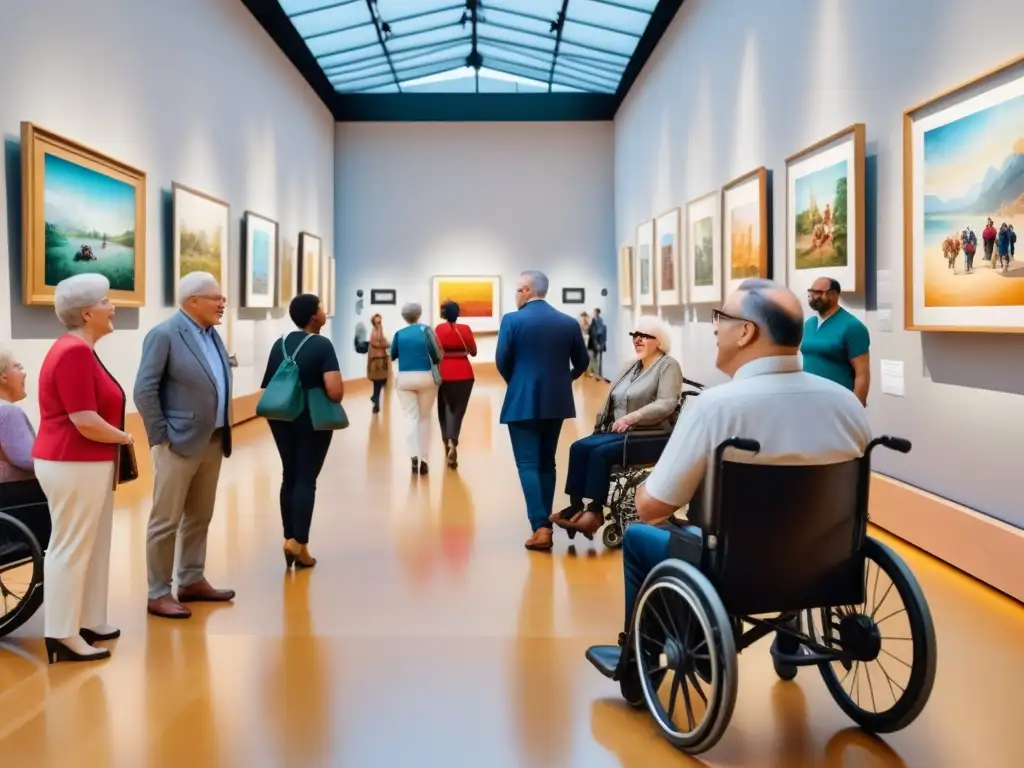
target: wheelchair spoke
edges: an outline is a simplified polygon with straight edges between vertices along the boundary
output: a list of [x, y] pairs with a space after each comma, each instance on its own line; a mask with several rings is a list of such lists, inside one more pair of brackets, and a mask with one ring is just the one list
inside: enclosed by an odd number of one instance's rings
[[703, 702], [706, 709], [708, 702], [708, 700], [700, 684], [697, 676], [695, 672], [692, 670], [687, 673], [687, 679], [689, 680], [697, 694]]
[[681, 682], [679, 677], [675, 670], [673, 672], [668, 704], [667, 713], [669, 720], [674, 720], [674, 714], [678, 691], [681, 686]]
[[904, 687], [895, 682], [885, 668], [880, 659], [876, 659], [875, 661], [879, 666], [886, 679], [892, 693], [894, 700], [900, 699], [892, 689], [893, 684], [900, 689], [901, 694], [906, 691]]
[[882, 622], [899, 614], [907, 612], [907, 608], [904, 606], [898, 610], [891, 613], [882, 619], [876, 620], [875, 623], [880, 625]]
[[911, 664], [897, 657], [885, 649], [880, 649], [881, 653], [884, 653], [892, 658], [898, 662], [904, 665], [909, 668], [913, 668]]
[[895, 586], [894, 582], [890, 581], [890, 584], [883, 595], [882, 600], [876, 604], [870, 615], [870, 618], [874, 619], [875, 615], [884, 603], [886, 598], [891, 590]]
[[689, 692], [689, 687], [684, 676], [681, 685], [686, 709], [687, 721], [687, 726], [690, 731], [694, 730], [696, 726], [696, 722], [694, 717], [693, 708]]
[[867, 680], [873, 711], [877, 712], [878, 710], [873, 689], [873, 686], [868, 668], [866, 666], [864, 675]]

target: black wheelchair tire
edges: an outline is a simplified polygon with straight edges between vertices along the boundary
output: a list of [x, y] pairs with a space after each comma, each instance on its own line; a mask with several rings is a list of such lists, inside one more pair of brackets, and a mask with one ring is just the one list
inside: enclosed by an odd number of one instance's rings
[[0, 638], [12, 633], [26, 623], [39, 609], [43, 603], [44, 592], [43, 585], [43, 553], [37, 539], [30, 529], [22, 522], [10, 516], [0, 512], [0, 527], [7, 526], [14, 529], [20, 536], [29, 548], [33, 571], [28, 593], [11, 613], [0, 616]]
[[865, 537], [863, 551], [866, 559], [873, 560], [892, 581], [907, 611], [910, 626], [914, 660], [909, 680], [902, 696], [889, 710], [877, 713], [864, 710], [853, 701], [842, 686], [831, 663], [820, 664], [819, 669], [826, 686], [839, 707], [860, 727], [871, 733], [891, 733], [904, 729], [917, 718], [926, 705], [932, 691], [937, 665], [937, 644], [932, 618], [925, 596], [913, 574], [900, 557], [890, 548], [876, 539]]
[[613, 522], [606, 524], [602, 532], [602, 541], [605, 547], [609, 549], [616, 549], [622, 546], [623, 533], [618, 524]]

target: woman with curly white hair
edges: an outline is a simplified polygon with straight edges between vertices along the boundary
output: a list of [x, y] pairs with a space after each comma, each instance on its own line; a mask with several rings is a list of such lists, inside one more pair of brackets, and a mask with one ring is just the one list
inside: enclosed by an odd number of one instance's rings
[[124, 430], [126, 395], [119, 384], [101, 363], [94, 350], [97, 341], [112, 332], [115, 309], [108, 296], [110, 284], [101, 274], [83, 273], [62, 280], [54, 289], [55, 314], [68, 331], [56, 340], [45, 357], [38, 378], [40, 425], [33, 451], [36, 476], [51, 508], [52, 533], [44, 564], [45, 597], [44, 616], [47, 654], [50, 662], [95, 660], [110, 657], [110, 650], [93, 644], [119, 637], [121, 632], [107, 623], [107, 608], [115, 467], [119, 445], [133, 443], [133, 437]]
[[578, 532], [590, 540], [603, 523], [603, 508], [607, 501], [612, 467], [621, 462], [626, 431], [632, 432], [629, 448], [631, 460], [641, 463], [656, 461], [662, 447], [664, 435], [673, 429], [677, 413], [677, 407], [683, 384], [681, 365], [669, 355], [670, 341], [667, 325], [657, 316], [640, 316], [630, 334], [635, 355], [615, 380], [597, 420], [594, 433], [571, 444], [565, 490], [570, 499], [570, 506], [552, 515], [551, 521], [568, 530], [571, 538]]

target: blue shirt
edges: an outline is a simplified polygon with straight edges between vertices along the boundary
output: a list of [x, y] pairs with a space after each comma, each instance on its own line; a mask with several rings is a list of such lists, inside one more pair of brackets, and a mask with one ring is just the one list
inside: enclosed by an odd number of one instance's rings
[[227, 408], [227, 381], [222, 358], [214, 336], [213, 327], [202, 329], [187, 313], [181, 312], [189, 321], [192, 332], [204, 354], [205, 359], [213, 375], [217, 391], [218, 401], [215, 428], [222, 428], [225, 424]]
[[426, 372], [432, 369], [432, 361], [428, 351], [427, 334], [427, 326], [420, 323], [407, 326], [395, 333], [392, 339], [390, 354], [392, 360], [397, 360], [399, 364], [399, 372], [411, 372], [415, 371]]
[[869, 352], [870, 340], [868, 329], [860, 320], [841, 307], [823, 322], [817, 315], [808, 318], [805, 324], [801, 352], [803, 356], [803, 370], [835, 382], [852, 391], [854, 387], [854, 371], [850, 360]]

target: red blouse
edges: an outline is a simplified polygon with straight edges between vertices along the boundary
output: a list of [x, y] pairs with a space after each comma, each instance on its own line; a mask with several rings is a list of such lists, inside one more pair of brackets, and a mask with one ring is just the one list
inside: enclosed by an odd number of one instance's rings
[[475, 379], [473, 369], [468, 357], [476, 355], [477, 349], [476, 342], [471, 329], [463, 324], [452, 324], [445, 322], [438, 325], [435, 330], [440, 345], [444, 353], [444, 357], [439, 367], [440, 373], [443, 381], [462, 381]]
[[115, 461], [118, 445], [97, 442], [84, 437], [70, 420], [69, 414], [84, 411], [95, 411], [112, 426], [123, 429], [126, 397], [122, 388], [103, 366], [87, 343], [72, 335], [63, 335], [53, 344], [43, 362], [38, 379], [38, 397], [40, 413], [40, 423], [32, 454], [35, 459], [72, 462], [92, 462]]

